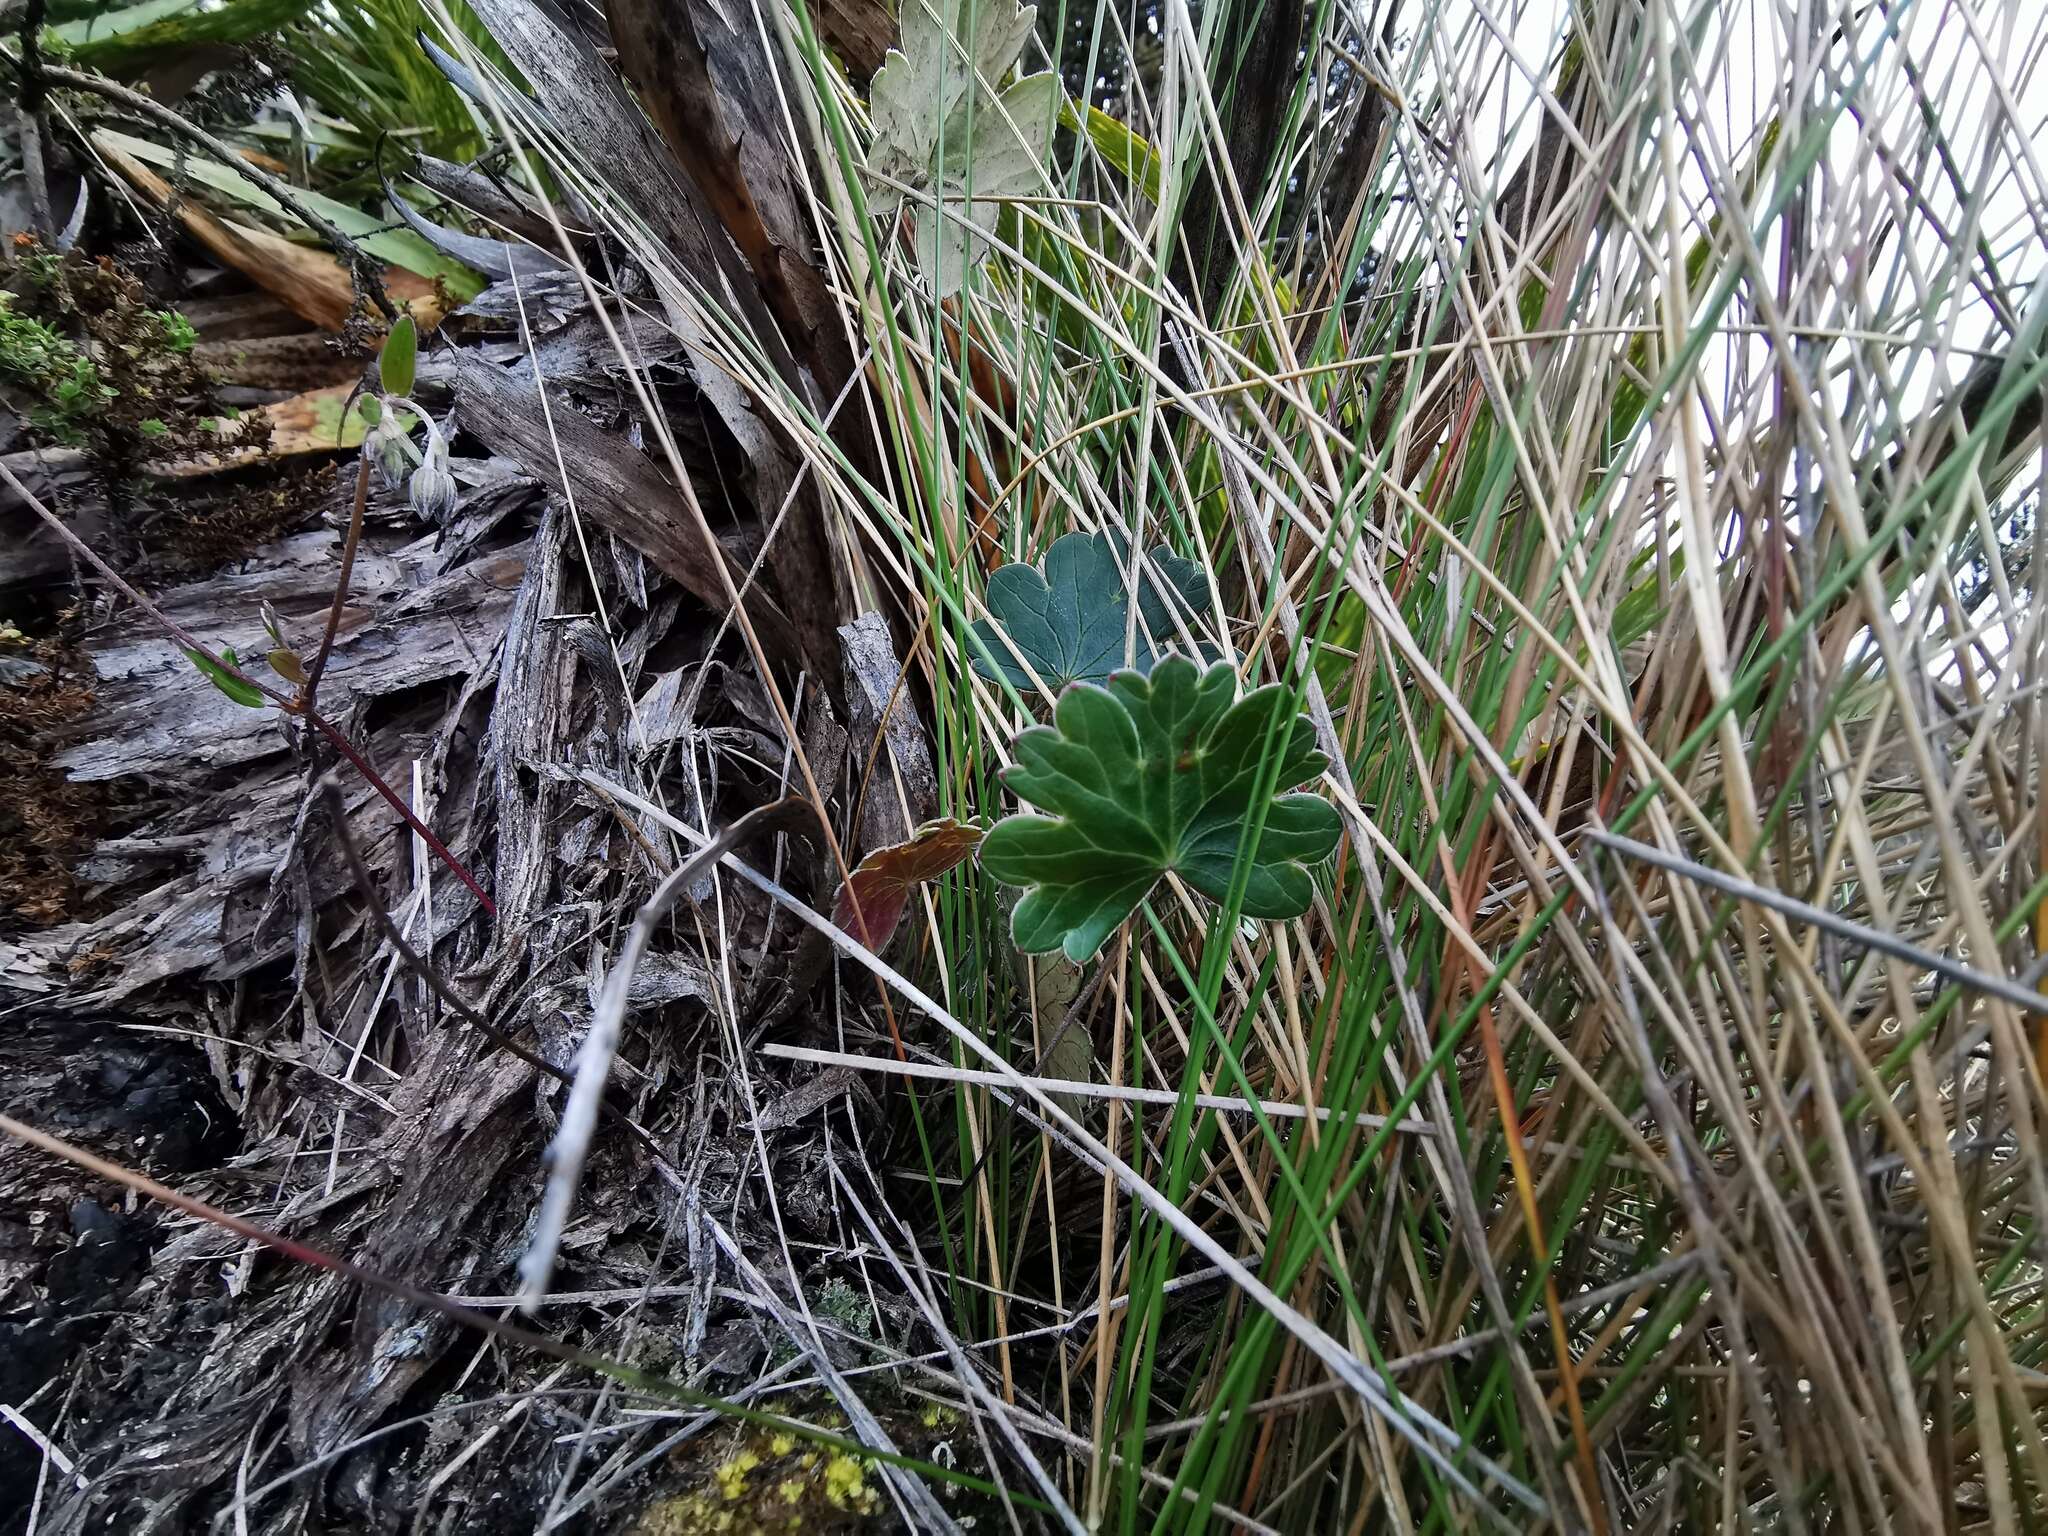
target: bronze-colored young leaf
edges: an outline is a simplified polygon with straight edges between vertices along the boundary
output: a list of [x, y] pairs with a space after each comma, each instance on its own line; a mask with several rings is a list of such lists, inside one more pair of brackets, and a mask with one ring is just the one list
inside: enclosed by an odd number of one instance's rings
[[834, 903], [833, 922], [862, 940], [869, 949], [879, 951], [893, 936], [916, 886], [947, 873], [969, 857], [984, 838], [981, 827], [948, 818], [920, 826], [904, 843], [872, 851], [856, 867]]
[[982, 865], [995, 879], [1029, 889], [1012, 916], [1013, 937], [1025, 953], [1061, 948], [1076, 963], [1088, 959], [1169, 870], [1215, 901], [1225, 900], [1231, 890], [1247, 825], [1264, 809], [1260, 836], [1248, 853], [1241, 907], [1246, 915], [1277, 920], [1304, 913], [1314, 893], [1310, 869], [1333, 851], [1341, 829], [1336, 809], [1313, 793], [1282, 794], [1258, 805], [1262, 770], [1277, 757], [1276, 788], [1312, 779], [1327, 766], [1306, 717], [1286, 711], [1285, 691], [1273, 684], [1237, 699], [1234, 668], [1222, 662], [1202, 672], [1186, 657], [1167, 657], [1149, 675], [1119, 671], [1103, 686], [1079, 684], [1060, 696], [1052, 727], [1033, 727], [1019, 736], [1005, 785], [1051, 815], [1017, 814], [1001, 822], [982, 843]]

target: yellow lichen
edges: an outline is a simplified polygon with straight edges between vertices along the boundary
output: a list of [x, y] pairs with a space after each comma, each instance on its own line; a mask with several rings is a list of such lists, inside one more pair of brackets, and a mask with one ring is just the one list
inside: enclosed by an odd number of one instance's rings
[[702, 1496], [693, 1494], [663, 1500], [644, 1511], [632, 1528], [631, 1536], [694, 1536], [711, 1528], [713, 1515], [710, 1505]]
[[[630, 1536], [809, 1536], [865, 1530], [886, 1504], [869, 1457], [804, 1443], [803, 1436], [764, 1427], [735, 1434], [722, 1451], [698, 1463], [698, 1485], [693, 1492], [660, 1500], [645, 1509], [629, 1528]], [[950, 1419], [942, 1409], [938, 1424]]]

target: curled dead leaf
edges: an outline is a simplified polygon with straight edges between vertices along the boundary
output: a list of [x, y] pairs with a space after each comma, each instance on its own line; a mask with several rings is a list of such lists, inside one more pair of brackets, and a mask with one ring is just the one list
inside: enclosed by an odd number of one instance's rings
[[851, 873], [834, 904], [833, 921], [877, 952], [890, 941], [917, 886], [950, 871], [974, 853], [984, 836], [982, 827], [948, 818], [921, 825], [905, 842], [870, 852]]

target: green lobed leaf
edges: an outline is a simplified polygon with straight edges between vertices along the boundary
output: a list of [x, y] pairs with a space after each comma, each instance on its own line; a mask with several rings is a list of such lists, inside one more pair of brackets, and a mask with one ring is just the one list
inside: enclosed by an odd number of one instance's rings
[[958, 150], [968, 136], [968, 117], [988, 113], [994, 93], [1019, 56], [1033, 29], [1037, 9], [1006, 0], [907, 0], [899, 14], [901, 44], [890, 51], [870, 85], [871, 113], [876, 135], [869, 159], [875, 170], [913, 183], [931, 171], [942, 143]]
[[904, 202], [903, 186], [926, 195], [912, 210], [919, 264], [942, 299], [957, 291], [988, 249], [1005, 201], [1043, 190], [1044, 164], [1065, 100], [1057, 74], [1047, 70], [1021, 78], [998, 91], [1031, 34], [1036, 10], [1006, 0], [911, 0], [901, 8], [902, 45], [890, 53], [870, 85], [873, 138], [867, 164], [878, 180], [869, 198], [871, 210], [890, 214]]
[[[992, 618], [972, 625], [994, 662], [975, 654], [971, 664], [985, 677], [1005, 679], [1022, 693], [1035, 688], [1032, 673], [1054, 694], [1074, 682], [1100, 683], [1125, 666], [1129, 612], [1124, 538], [1112, 533], [1072, 533], [1057, 539], [1037, 566], [1017, 562], [999, 568], [990, 578], [984, 599]], [[1142, 675], [1151, 672], [1159, 654], [1172, 644], [1184, 622], [1200, 634], [1199, 617], [1209, 610], [1208, 592], [1200, 567], [1160, 546], [1151, 551], [1138, 576], [1140, 622], [1128, 668]]]
[[[1202, 672], [1188, 657], [1170, 656], [1146, 675], [1119, 671], [1103, 686], [1080, 684], [1061, 695], [1052, 727], [1033, 727], [1019, 736], [1005, 786], [1049, 815], [1020, 813], [1002, 821], [982, 842], [982, 867], [999, 882], [1029, 888], [1011, 918], [1014, 942], [1026, 954], [1061, 949], [1077, 963], [1090, 958], [1169, 870], [1212, 900], [1227, 901], [1238, 869], [1240, 844], [1257, 805], [1263, 756], [1278, 754], [1277, 786], [1300, 785], [1328, 766], [1305, 716], [1287, 713], [1287, 693], [1274, 684], [1237, 698], [1234, 667], [1221, 662]], [[1314, 894], [1310, 867], [1330, 855], [1342, 830], [1335, 808], [1315, 794], [1295, 793], [1272, 797], [1243, 882], [1242, 911], [1258, 919], [1289, 919], [1306, 911]]]

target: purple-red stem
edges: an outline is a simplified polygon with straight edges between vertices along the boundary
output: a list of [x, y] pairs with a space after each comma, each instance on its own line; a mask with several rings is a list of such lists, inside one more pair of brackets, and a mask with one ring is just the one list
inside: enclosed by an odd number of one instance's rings
[[361, 451], [349, 525], [344, 538], [337, 581], [319, 648], [308, 669], [300, 696], [304, 712], [310, 717], [315, 713], [317, 691], [331, 653], [350, 589], [354, 565], [365, 517], [370, 475], [370, 454], [367, 442]]
[[408, 825], [437, 857], [463, 882], [490, 916], [496, 917], [495, 905], [470, 872], [388, 785], [338, 728], [318, 714], [307, 714], [306, 718], [404, 818]]

